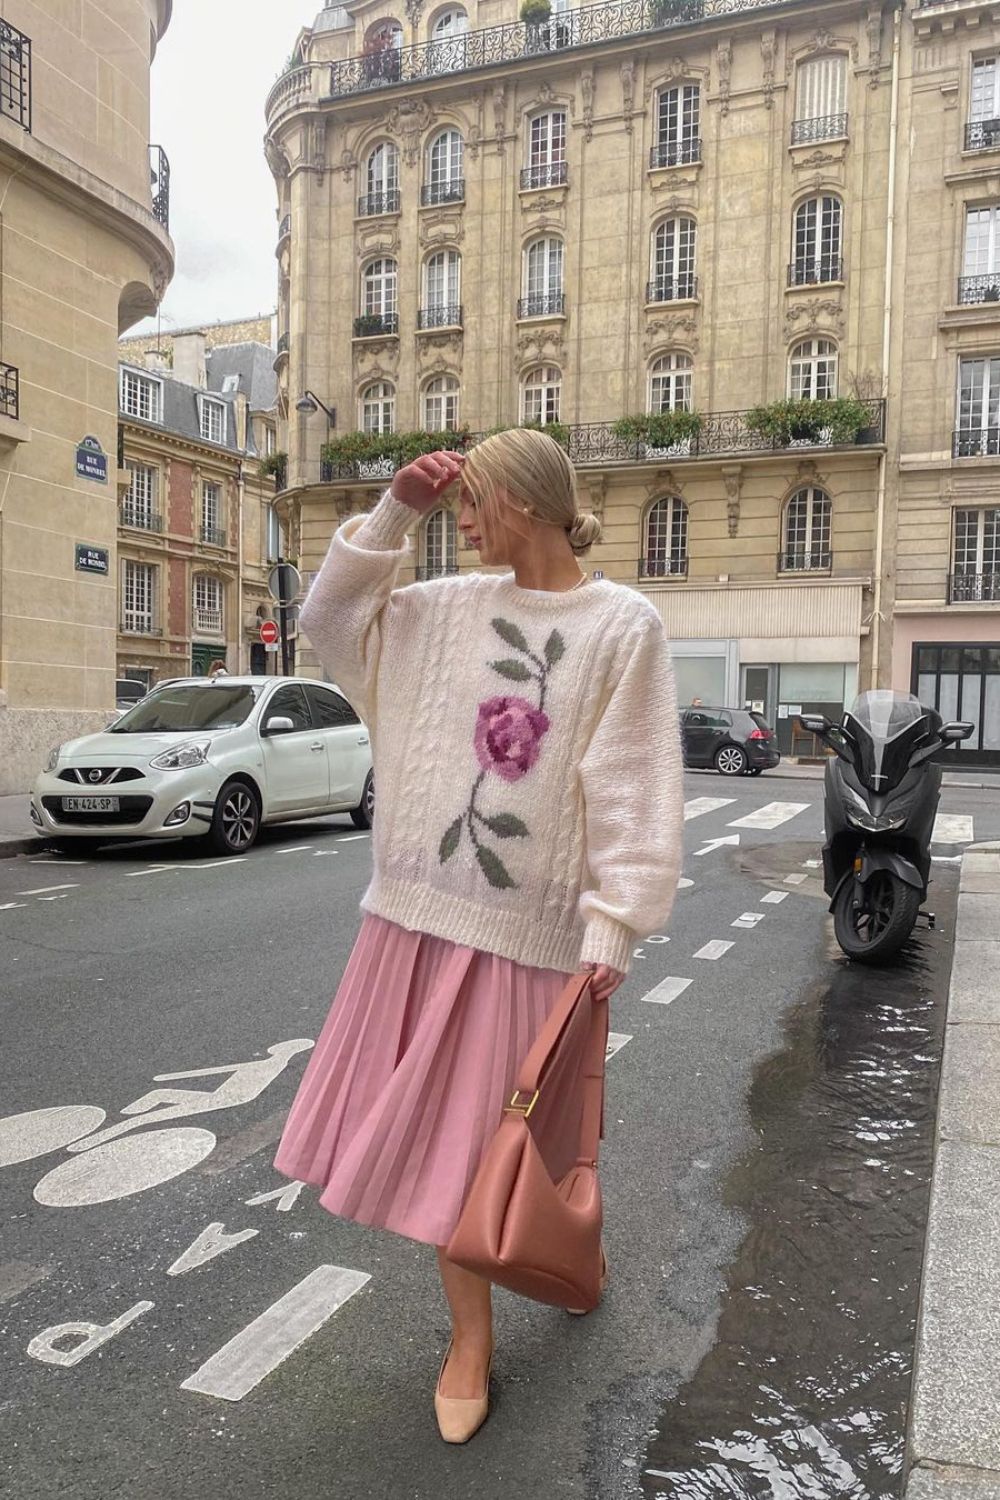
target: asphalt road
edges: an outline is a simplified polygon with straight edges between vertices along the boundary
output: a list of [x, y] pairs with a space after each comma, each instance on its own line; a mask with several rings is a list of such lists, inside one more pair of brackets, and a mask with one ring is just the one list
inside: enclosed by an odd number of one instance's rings
[[[449, 1326], [430, 1248], [332, 1219], [272, 1170], [273, 1145], [357, 930], [357, 905], [370, 871], [369, 839], [338, 819], [270, 832], [246, 860], [219, 862], [196, 846], [120, 848], [75, 864], [41, 854], [0, 861], [0, 959], [4, 1045], [0, 1059], [0, 1487], [8, 1500], [180, 1500], [183, 1496], [430, 1500], [517, 1495], [613, 1500], [655, 1493], [644, 1474], [662, 1410], [712, 1353], [726, 1272], [747, 1233], [744, 1209], [727, 1200], [725, 1181], [758, 1140], [750, 1100], [756, 1070], [783, 1045], [782, 1019], [836, 967], [818, 876], [822, 784], [771, 776], [737, 783], [689, 773], [686, 879], [670, 930], [639, 946], [630, 978], [613, 1003], [612, 1030], [624, 1040], [609, 1062], [608, 1131], [602, 1164], [612, 1282], [602, 1310], [581, 1320], [498, 1293], [493, 1417], [468, 1449], [448, 1450], [437, 1437], [431, 1397]], [[941, 810], [952, 819], [936, 852], [942, 922], [929, 943], [932, 999], [942, 1001], [961, 842], [1000, 836], [1000, 794], [947, 788]], [[241, 1358], [212, 1359], [249, 1325]]]

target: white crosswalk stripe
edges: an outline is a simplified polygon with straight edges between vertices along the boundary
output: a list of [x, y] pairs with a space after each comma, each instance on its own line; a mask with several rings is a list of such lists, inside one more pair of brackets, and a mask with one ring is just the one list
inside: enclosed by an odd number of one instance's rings
[[790, 821], [808, 808], [812, 804], [805, 803], [776, 801], [755, 809], [742, 817], [730, 822], [728, 827], [766, 830], [773, 830]]
[[974, 839], [974, 820], [972, 816], [938, 814], [933, 828], [932, 842], [948, 844], [971, 843]]
[[731, 805], [735, 802], [736, 798], [727, 798], [699, 797], [685, 801], [684, 809], [684, 820], [688, 821]]

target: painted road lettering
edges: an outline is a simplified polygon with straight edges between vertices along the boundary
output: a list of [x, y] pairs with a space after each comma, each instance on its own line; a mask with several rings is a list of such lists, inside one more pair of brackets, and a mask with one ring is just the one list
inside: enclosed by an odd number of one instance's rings
[[[154, 1304], [149, 1301], [140, 1301], [111, 1322], [104, 1325], [88, 1322], [68, 1322], [45, 1329], [30, 1341], [27, 1351], [30, 1356], [41, 1362], [68, 1368], [75, 1366], [120, 1333], [139, 1317], [153, 1308]], [[67, 1339], [80, 1340], [67, 1350], [55, 1346]]]
[[288, 1212], [295, 1204], [305, 1185], [303, 1181], [296, 1180], [274, 1190], [259, 1194], [244, 1201], [247, 1206], [258, 1206], [276, 1200], [276, 1208], [278, 1212]]
[[209, 1224], [168, 1269], [167, 1274], [171, 1276], [180, 1276], [209, 1262], [217, 1256], [258, 1235], [259, 1229], [250, 1228], [227, 1235], [221, 1221]]

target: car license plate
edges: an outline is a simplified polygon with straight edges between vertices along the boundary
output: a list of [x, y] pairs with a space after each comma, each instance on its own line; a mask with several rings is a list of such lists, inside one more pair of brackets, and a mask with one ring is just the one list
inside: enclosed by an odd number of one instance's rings
[[116, 813], [120, 810], [119, 798], [114, 796], [79, 796], [77, 797], [63, 797], [62, 802], [62, 811], [67, 812]]

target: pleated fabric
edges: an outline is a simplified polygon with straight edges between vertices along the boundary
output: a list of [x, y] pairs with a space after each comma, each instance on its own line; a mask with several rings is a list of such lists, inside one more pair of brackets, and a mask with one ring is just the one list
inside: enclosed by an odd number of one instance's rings
[[[320, 1203], [333, 1214], [432, 1244], [447, 1244], [478, 1168], [516, 1084], [518, 1070], [569, 976], [529, 966], [401, 927], [369, 913], [365, 918], [330, 1012], [295, 1097], [275, 1159], [279, 1172], [321, 1188]], [[531, 1118], [535, 1137], [553, 1177], [561, 1176], [576, 1160], [580, 1124], [579, 1049], [560, 1051], [560, 1067]]]

